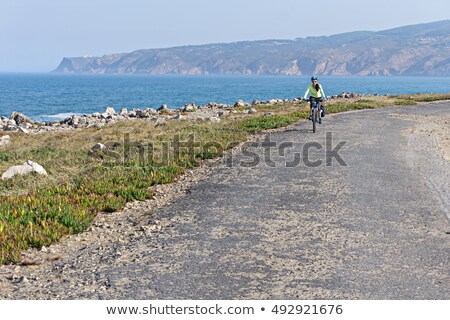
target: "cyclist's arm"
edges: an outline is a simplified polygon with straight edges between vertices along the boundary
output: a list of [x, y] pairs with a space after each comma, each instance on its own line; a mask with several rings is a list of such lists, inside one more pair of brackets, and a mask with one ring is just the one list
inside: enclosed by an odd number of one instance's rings
[[310, 89], [309, 86], [305, 93], [303, 99], [306, 100], [307, 100], [308, 93], [310, 92]]
[[326, 99], [326, 96], [323, 90], [322, 86], [320, 86], [320, 92], [323, 99]]

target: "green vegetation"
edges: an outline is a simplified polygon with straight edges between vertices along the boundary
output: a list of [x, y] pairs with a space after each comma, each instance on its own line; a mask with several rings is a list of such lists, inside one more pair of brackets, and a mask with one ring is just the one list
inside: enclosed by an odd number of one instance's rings
[[405, 101], [422, 102], [430, 102], [435, 101], [450, 100], [450, 94], [416, 94], [414, 95], [399, 95], [395, 98], [400, 99]]
[[[152, 197], [152, 186], [172, 182], [187, 169], [196, 167], [206, 160], [222, 155], [224, 151], [243, 141], [251, 134], [259, 131], [287, 126], [309, 116], [309, 106], [305, 102], [297, 104], [289, 103], [284, 104], [255, 106], [257, 113], [246, 115], [239, 113], [224, 117], [220, 123], [196, 121], [169, 121], [166, 126], [160, 127], [146, 120], [125, 121], [101, 128], [92, 128], [67, 132], [50, 132], [32, 136], [21, 133], [10, 133], [13, 143], [2, 147], [0, 154], [0, 173], [11, 166], [21, 164], [29, 159], [39, 163], [47, 170], [49, 176], [30, 175], [0, 182], [0, 264], [20, 262], [21, 252], [31, 247], [39, 248], [44, 245], [50, 245], [65, 235], [78, 233], [84, 231], [98, 212], [111, 212], [119, 210], [129, 201], [148, 199]], [[389, 105], [410, 105], [422, 101], [434, 101], [438, 99], [450, 99], [450, 95], [375, 97], [369, 99], [342, 100], [328, 101], [326, 105], [329, 113], [381, 107]], [[94, 157], [88, 155], [88, 150], [97, 142], [109, 145], [111, 151]], [[179, 153], [174, 147], [176, 141], [180, 142]], [[191, 144], [193, 148], [186, 148], [186, 143]], [[272, 114], [262, 116], [266, 111]], [[169, 141], [172, 147], [167, 149]]]

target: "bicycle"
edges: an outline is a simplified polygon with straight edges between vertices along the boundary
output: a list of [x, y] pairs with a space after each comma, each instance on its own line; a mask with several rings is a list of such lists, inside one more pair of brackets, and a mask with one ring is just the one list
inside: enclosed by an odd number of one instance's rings
[[313, 130], [314, 134], [316, 131], [316, 127], [317, 121], [320, 125], [322, 123], [321, 110], [321, 102], [324, 100], [321, 98], [316, 98], [310, 97], [311, 111], [311, 119], [313, 123]]

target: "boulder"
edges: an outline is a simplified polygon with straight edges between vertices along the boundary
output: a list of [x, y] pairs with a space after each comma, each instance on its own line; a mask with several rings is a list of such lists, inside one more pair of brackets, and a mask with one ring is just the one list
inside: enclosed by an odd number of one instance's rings
[[114, 109], [115, 108], [113, 108], [109, 106], [108, 106], [105, 111], [105, 113], [107, 113], [109, 115], [115, 115], [116, 113]]
[[251, 108], [248, 110], [248, 114], [252, 114], [257, 113], [257, 110], [255, 108]]
[[195, 103], [193, 102], [190, 103], [185, 105], [180, 108], [180, 111], [183, 112], [192, 112], [198, 109], [197, 108], [197, 107]]
[[109, 149], [106, 146], [100, 143], [98, 143], [94, 145], [88, 152], [89, 155], [95, 155], [93, 154], [103, 153], [107, 151]]
[[168, 106], [165, 104], [163, 104], [163, 105], [156, 110], [156, 111], [161, 112], [167, 110], [168, 110]]
[[113, 115], [113, 114], [105, 112], [101, 114], [101, 119], [107, 119], [112, 117]]
[[10, 123], [9, 123], [4, 127], [4, 131], [17, 131], [18, 129], [17, 125], [14, 125]]
[[0, 140], [0, 146], [2, 145], [6, 145], [10, 143], [11, 143], [11, 139], [9, 135], [5, 135], [1, 137]]
[[83, 126], [88, 124], [88, 122], [89, 122], [87, 117], [79, 117], [78, 119], [78, 123], [75, 125], [79, 126]]
[[242, 100], [239, 100], [235, 102], [234, 107], [244, 107], [250, 105]]
[[148, 110], [144, 110], [136, 109], [135, 112], [135, 116], [139, 118], [148, 118], [150, 116], [149, 112], [146, 111]]
[[15, 175], [24, 175], [35, 172], [35, 173], [47, 176], [48, 174], [44, 168], [38, 164], [30, 160], [28, 160], [22, 165], [10, 167], [7, 171], [3, 173], [2, 178], [2, 180], [12, 179]]
[[128, 114], [128, 110], [126, 108], [122, 108], [120, 112], [120, 115], [123, 116], [127, 116]]
[[29, 130], [21, 126], [18, 127], [18, 128], [20, 132], [27, 134], [31, 133], [29, 131]]
[[221, 117], [226, 115], [230, 113], [230, 111], [226, 110], [222, 110], [224, 111], [219, 111], [217, 114], [217, 116]]
[[10, 119], [13, 119], [16, 123], [18, 125], [26, 123], [29, 123], [34, 124], [35, 122], [31, 119], [25, 115], [19, 112], [13, 112], [10, 117]]
[[92, 117], [97, 118], [101, 118], [101, 114], [98, 112], [96, 112], [92, 114]]
[[205, 107], [210, 108], [214, 108], [218, 107], [216, 108], [220, 107], [220, 104], [218, 104], [214, 102], [210, 102], [206, 105], [205, 106]]

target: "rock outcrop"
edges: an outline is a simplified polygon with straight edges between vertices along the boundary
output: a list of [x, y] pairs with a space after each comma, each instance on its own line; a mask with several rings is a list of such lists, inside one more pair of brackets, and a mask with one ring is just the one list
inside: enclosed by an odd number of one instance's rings
[[4, 180], [10, 179], [17, 175], [26, 175], [34, 172], [35, 173], [42, 175], [48, 175], [47, 171], [40, 165], [30, 160], [28, 160], [22, 165], [14, 166], [9, 168], [7, 171], [3, 173], [1, 179]]

